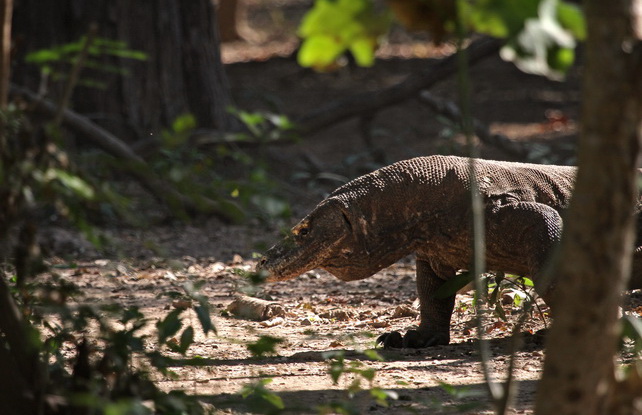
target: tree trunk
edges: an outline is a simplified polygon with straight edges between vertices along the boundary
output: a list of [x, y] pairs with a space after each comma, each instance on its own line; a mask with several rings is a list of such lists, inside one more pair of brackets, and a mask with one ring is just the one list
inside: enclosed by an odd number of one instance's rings
[[[80, 85], [76, 88], [71, 107], [121, 137], [135, 139], [159, 133], [181, 114], [190, 113], [195, 115], [200, 127], [227, 129], [235, 122], [225, 109], [231, 104], [228, 85], [220, 57], [215, 7], [211, 0], [141, 0], [132, 2], [127, 0], [97, 0], [90, 2], [82, 0], [22, 0], [15, 5], [14, 24], [14, 35], [16, 46], [13, 82], [36, 91], [40, 82], [40, 74], [35, 66], [24, 62], [24, 57], [28, 52], [76, 41], [87, 32], [92, 21], [98, 24], [98, 37], [126, 42], [129, 49], [144, 51], [148, 57], [144, 62], [114, 57], [102, 57], [100, 62], [127, 70], [129, 75], [110, 74], [85, 67], [80, 79], [97, 79], [106, 84], [105, 90]], [[61, 91], [60, 85], [52, 85], [51, 93], [55, 95]]]
[[608, 395], [614, 384], [614, 356], [617, 350], [618, 324], [618, 308], [622, 291], [629, 277], [634, 239], [633, 212], [637, 196], [636, 168], [642, 135], [642, 0], [618, 0], [610, 2], [587, 0], [585, 4], [588, 33], [583, 83], [582, 124], [580, 138], [578, 175], [572, 202], [567, 215], [560, 251], [555, 264], [554, 279], [558, 282], [554, 300], [555, 320], [549, 335], [543, 377], [539, 386], [536, 407], [536, 414], [608, 414]]
[[13, 0], [3, 0], [0, 6], [0, 62], [0, 110], [6, 109], [9, 86], [11, 51], [11, 24], [13, 8]]
[[221, 42], [228, 42], [241, 39], [237, 29], [237, 20], [238, 0], [219, 0], [217, 12], [218, 16], [218, 24], [221, 38]]

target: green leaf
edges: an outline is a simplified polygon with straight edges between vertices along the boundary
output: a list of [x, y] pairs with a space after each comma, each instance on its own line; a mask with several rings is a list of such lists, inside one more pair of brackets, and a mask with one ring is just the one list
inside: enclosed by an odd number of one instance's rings
[[175, 118], [172, 124], [172, 131], [175, 133], [182, 133], [187, 132], [195, 128], [197, 124], [195, 116], [190, 113], [186, 113], [188, 114], [183, 114]]
[[458, 291], [474, 280], [473, 274], [469, 272], [462, 272], [444, 282], [434, 293], [434, 297], [438, 299], [444, 299], [456, 294]]
[[481, 0], [474, 2], [459, 0], [460, 12], [466, 25], [477, 32], [500, 38], [507, 38], [507, 43], [500, 53], [503, 59], [514, 62], [522, 71], [546, 76], [552, 79], [561, 79], [574, 60], [575, 39], [582, 40], [586, 37], [585, 22], [580, 7], [557, 0]]
[[519, 280], [527, 287], [534, 287], [534, 283], [533, 283], [532, 279], [525, 277], [521, 277], [520, 275]]
[[368, 38], [363, 37], [356, 39], [350, 44], [349, 49], [354, 58], [356, 62], [359, 66], [368, 67], [373, 65], [375, 61], [375, 53], [376, 44], [373, 44], [372, 40]]
[[261, 336], [256, 342], [247, 344], [247, 347], [254, 357], [262, 357], [269, 354], [276, 354], [276, 346], [284, 341], [283, 339], [270, 336]]
[[327, 68], [336, 61], [339, 56], [346, 50], [345, 46], [335, 38], [329, 35], [317, 35], [304, 40], [297, 55], [298, 64], [304, 67], [310, 67], [319, 70]]
[[49, 49], [41, 50], [35, 51], [30, 53], [25, 56], [25, 61], [28, 63], [42, 64], [48, 62], [58, 61], [61, 59], [61, 55], [58, 51]]
[[196, 313], [203, 330], [206, 335], [211, 331], [216, 332], [215, 327], [212, 322], [210, 314], [209, 305], [206, 301], [201, 301], [198, 305], [193, 308]]
[[373, 360], [382, 362], [386, 360], [375, 350], [369, 349], [371, 350], [366, 350], [363, 352], [366, 357], [372, 360]]
[[335, 385], [337, 384], [339, 379], [341, 376], [345, 371], [345, 369], [343, 359], [333, 359], [330, 364], [329, 371], [332, 380]]
[[263, 399], [264, 399], [269, 403], [275, 407], [279, 409], [283, 409], [286, 407], [285, 406], [281, 397], [274, 393], [268, 393], [270, 394], [266, 394], [262, 395]]
[[376, 372], [374, 369], [370, 368], [371, 369], [364, 369], [359, 371], [359, 372], [361, 376], [369, 381], [373, 381], [374, 377], [376, 376]]
[[125, 324], [132, 320], [139, 320], [144, 318], [144, 314], [140, 312], [139, 307], [135, 306], [132, 306], [125, 309], [121, 318], [119, 321], [123, 324]]
[[185, 354], [185, 353], [194, 340], [194, 330], [192, 326], [190, 326], [185, 329], [181, 335], [179, 344], [180, 346], [180, 352], [181, 354]]
[[371, 66], [374, 62], [374, 53], [378, 45], [379, 38], [389, 30], [390, 18], [388, 14], [375, 11], [371, 0], [317, 0], [314, 6], [304, 17], [298, 31], [299, 36], [304, 39], [298, 55], [298, 61], [301, 66], [313, 68], [320, 71], [334, 68], [340, 56], [348, 50], [352, 53], [357, 64], [364, 66]]
[[179, 316], [182, 310], [176, 309], [169, 313], [163, 320], [158, 322], [156, 325], [158, 332], [158, 338], [160, 344], [164, 344], [167, 339], [177, 333], [181, 327], [182, 323]]
[[[285, 408], [282, 398], [265, 387], [268, 384], [272, 382], [272, 379], [262, 379], [252, 384], [244, 385], [239, 394], [246, 400], [250, 400], [250, 409], [254, 409], [252, 412], [268, 413], [278, 413]], [[280, 410], [275, 412], [274, 409]]]
[[45, 177], [55, 178], [62, 184], [82, 198], [87, 199], [93, 199], [95, 195], [94, 190], [89, 184], [79, 177], [61, 169], [51, 168], [45, 173]]
[[516, 66], [525, 72], [546, 76], [551, 79], [561, 80], [573, 61], [573, 50], [576, 45], [573, 33], [563, 27], [557, 18], [558, 0], [542, 0], [539, 5], [537, 17], [526, 19], [523, 30], [517, 35], [512, 37], [499, 53], [503, 59], [514, 62]]
[[380, 389], [382, 388], [375, 387], [370, 390], [370, 394], [378, 405], [385, 407], [389, 407], [388, 400], [398, 400], [398, 396], [397, 392]]
[[538, 12], [538, 5], [541, 0], [481, 0], [474, 2], [464, 1], [460, 0], [458, 4], [464, 20], [468, 26], [477, 32], [500, 38], [505, 38], [513, 36], [520, 32], [523, 28], [525, 19], [536, 17]]
[[586, 39], [586, 22], [581, 9], [576, 5], [560, 1], [557, 8], [557, 17], [561, 26], [570, 31], [575, 38], [580, 41]]

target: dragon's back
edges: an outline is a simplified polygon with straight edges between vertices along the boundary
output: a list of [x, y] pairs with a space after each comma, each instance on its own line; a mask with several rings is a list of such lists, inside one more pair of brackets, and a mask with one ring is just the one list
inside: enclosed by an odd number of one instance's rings
[[[330, 196], [350, 204], [357, 203], [363, 205], [384, 204], [387, 209], [400, 203], [408, 205], [445, 202], [465, 198], [470, 189], [470, 159], [456, 156], [426, 156], [400, 161], [355, 179], [334, 191]], [[565, 209], [570, 201], [576, 168], [567, 166], [544, 165], [477, 159], [474, 164], [478, 186], [484, 198], [502, 198], [543, 203], [559, 210]]]

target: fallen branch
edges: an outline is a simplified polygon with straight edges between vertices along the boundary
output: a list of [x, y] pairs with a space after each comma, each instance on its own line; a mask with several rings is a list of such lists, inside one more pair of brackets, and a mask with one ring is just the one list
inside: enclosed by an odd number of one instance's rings
[[[144, 187], [158, 199], [173, 210], [195, 213], [213, 214], [226, 221], [237, 222], [243, 218], [243, 210], [232, 202], [222, 199], [217, 201], [198, 195], [191, 197], [184, 195], [168, 183], [156, 176], [147, 163], [125, 143], [112, 134], [76, 112], [67, 109], [62, 112], [62, 121], [64, 126], [84, 136], [97, 147], [101, 149], [122, 161], [121, 166]], [[55, 104], [38, 96], [30, 90], [11, 84], [11, 93], [20, 97], [34, 106], [37, 111], [41, 111], [48, 116], [54, 116], [59, 109]]]
[[[424, 70], [410, 75], [403, 81], [386, 89], [357, 94], [339, 99], [315, 110], [301, 117], [295, 121], [295, 133], [302, 134], [310, 134], [331, 126], [339, 122], [355, 117], [370, 117], [378, 111], [406, 100], [416, 97], [420, 91], [427, 89], [457, 72], [457, 59], [454, 54], [445, 58], [437, 60]], [[278, 144], [289, 144], [293, 142], [292, 137], [286, 134], [281, 138], [269, 141], [249, 140], [239, 140], [218, 131], [203, 129], [194, 133], [192, 138], [198, 145], [209, 144], [232, 144], [240, 146], [255, 146], [265, 144], [273, 145]], [[497, 52], [501, 45], [500, 41], [488, 38], [483, 38], [472, 43], [467, 49], [470, 65], [476, 63], [484, 58]]]
[[[457, 58], [454, 54], [432, 64], [425, 70], [410, 75], [403, 81], [386, 89], [358, 94], [335, 101], [317, 109], [297, 120], [297, 130], [301, 133], [309, 134], [353, 117], [375, 113], [383, 108], [387, 107], [416, 96], [421, 90], [429, 88], [438, 82], [447, 78], [457, 71]], [[467, 49], [468, 62], [471, 66], [482, 59], [497, 52], [501, 45], [499, 40], [487, 38], [474, 41]]]
[[234, 300], [228, 307], [227, 310], [231, 313], [239, 317], [259, 321], [267, 320], [276, 317], [283, 316], [286, 314], [284, 308], [276, 302], [245, 296], [237, 296]]
[[[529, 153], [528, 149], [525, 145], [515, 142], [504, 135], [491, 133], [487, 125], [476, 119], [472, 120], [474, 133], [482, 143], [498, 148], [512, 155], [523, 159], [527, 157]], [[457, 125], [461, 125], [462, 119], [461, 113], [457, 105], [453, 102], [439, 98], [427, 91], [422, 91], [419, 95], [419, 101], [425, 104], [434, 112], [445, 117]]]

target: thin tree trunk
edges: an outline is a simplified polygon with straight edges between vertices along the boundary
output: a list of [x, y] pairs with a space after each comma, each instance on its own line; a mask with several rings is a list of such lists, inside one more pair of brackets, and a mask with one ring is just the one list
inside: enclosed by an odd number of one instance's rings
[[[13, 83], [39, 91], [40, 75], [35, 66], [24, 62], [24, 56], [31, 51], [57, 46], [75, 41], [87, 34], [90, 23], [98, 24], [98, 37], [126, 42], [128, 48], [145, 52], [148, 60], [140, 61], [111, 57], [99, 57], [102, 66], [111, 65], [127, 71], [125, 75], [98, 71], [92, 67], [83, 70], [82, 79], [99, 80], [107, 86], [103, 89], [79, 85], [75, 90], [70, 108], [85, 115], [119, 137], [132, 141], [158, 134], [182, 114], [191, 113], [195, 115], [201, 128], [227, 129], [236, 122], [226, 110], [232, 104], [228, 84], [220, 57], [216, 10], [212, 0], [138, 0], [133, 2], [128, 0], [22, 0], [16, 4], [13, 30], [17, 45]], [[61, 91], [60, 85], [50, 82], [50, 98], [56, 101]]]
[[12, 296], [6, 283], [4, 273], [0, 273], [0, 332], [2, 336], [0, 342], [0, 371], [4, 380], [0, 380], [0, 400], [3, 404], [2, 414], [6, 410], [8, 414], [21, 414], [34, 413], [36, 386], [40, 381], [38, 349], [34, 343], [35, 330], [25, 321]]
[[0, 4], [0, 60], [0, 110], [4, 110], [7, 105], [7, 100], [9, 88], [11, 51], [11, 25], [13, 9], [13, 0], [3, 0]]
[[220, 33], [221, 41], [226, 42], [242, 39], [237, 30], [237, 20], [238, 0], [219, 0], [217, 9], [218, 19], [218, 24]]
[[607, 397], [614, 378], [614, 367], [618, 330], [618, 308], [622, 292], [629, 277], [634, 239], [633, 212], [637, 196], [636, 168], [642, 133], [642, 0], [617, 0], [610, 2], [587, 0], [585, 4], [588, 32], [583, 84], [582, 125], [580, 137], [579, 168], [573, 199], [567, 215], [562, 243], [557, 257], [554, 279], [558, 282], [554, 302], [555, 320], [549, 335], [543, 377], [539, 386], [536, 407], [536, 414], [608, 414]]

